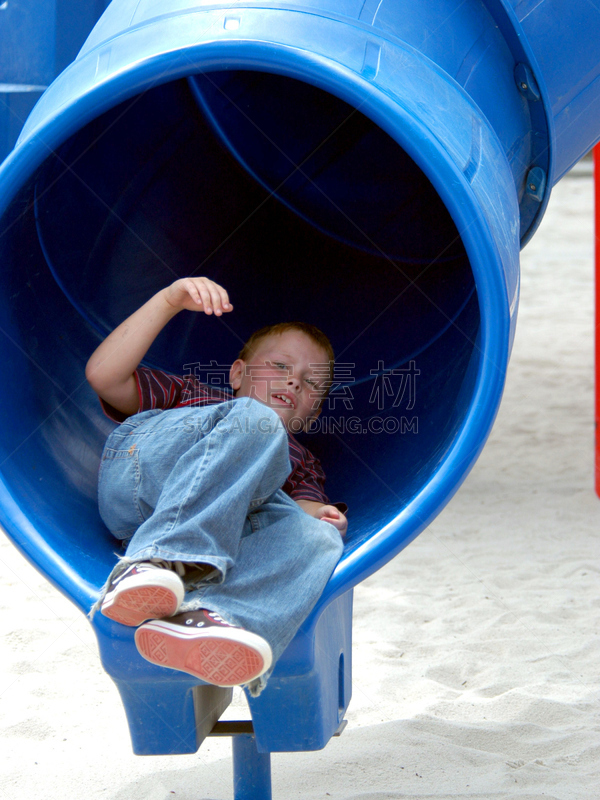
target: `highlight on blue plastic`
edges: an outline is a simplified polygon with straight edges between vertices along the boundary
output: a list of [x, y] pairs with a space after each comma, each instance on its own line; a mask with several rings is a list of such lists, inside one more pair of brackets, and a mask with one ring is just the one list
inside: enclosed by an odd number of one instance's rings
[[[351, 522], [345, 552], [318, 606], [281, 659], [265, 693], [250, 702], [258, 752], [322, 748], [340, 724], [351, 696], [351, 588], [386, 563], [421, 532], [456, 491], [482, 449], [499, 405], [516, 320], [519, 249], [539, 224], [552, 186], [600, 137], [599, 10], [584, 0], [465, 0], [309, 0], [226, 5], [198, 0], [115, 0], [101, 18], [80, 54], [43, 95], [0, 174], [0, 327], [3, 335], [0, 521], [22, 552], [83, 611], [88, 611], [116, 558], [115, 543], [98, 518], [95, 481], [102, 444], [111, 427], [83, 376], [86, 359], [104, 336], [153, 293], [181, 275], [206, 274], [226, 286], [237, 310], [222, 320], [179, 314], [151, 348], [145, 363], [178, 372], [199, 367], [216, 379], [254, 328], [283, 319], [304, 319], [328, 331], [338, 355], [337, 385], [320, 426], [329, 432], [305, 436], [326, 467], [329, 495], [349, 502]], [[104, 665], [120, 687], [137, 753], [193, 752], [198, 745], [198, 702], [192, 678], [143, 663], [133, 647], [131, 632], [97, 615], [94, 621]]]

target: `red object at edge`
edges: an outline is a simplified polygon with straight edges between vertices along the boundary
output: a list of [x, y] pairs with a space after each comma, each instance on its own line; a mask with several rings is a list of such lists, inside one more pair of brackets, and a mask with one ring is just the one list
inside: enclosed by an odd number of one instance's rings
[[600, 143], [594, 147], [594, 175], [595, 197], [595, 487], [596, 493], [600, 498]]

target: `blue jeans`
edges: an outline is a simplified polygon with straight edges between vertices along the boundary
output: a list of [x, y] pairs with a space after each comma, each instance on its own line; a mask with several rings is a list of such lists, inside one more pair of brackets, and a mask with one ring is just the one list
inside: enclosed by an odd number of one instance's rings
[[240, 398], [205, 407], [147, 411], [135, 414], [113, 431], [106, 443], [99, 471], [99, 509], [104, 522], [116, 537], [128, 542], [126, 555], [113, 571], [111, 578], [131, 562], [158, 559], [213, 565], [213, 573], [187, 585], [182, 611], [206, 608], [220, 614], [225, 620], [261, 635], [270, 643], [275, 663], [317, 601], [343, 551], [340, 533], [330, 524], [307, 515], [281, 488], [290, 472], [288, 437], [275, 411], [251, 398]]

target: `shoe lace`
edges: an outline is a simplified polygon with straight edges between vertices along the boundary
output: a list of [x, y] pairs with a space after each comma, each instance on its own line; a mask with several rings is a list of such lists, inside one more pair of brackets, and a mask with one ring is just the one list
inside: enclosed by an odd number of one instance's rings
[[217, 612], [209, 611], [208, 610], [207, 615], [215, 621], [219, 623], [223, 623], [225, 625], [230, 625], [230, 623], [223, 619]]
[[170, 561], [166, 560], [156, 559], [148, 563], [159, 568], [167, 569], [176, 572], [180, 577], [184, 577], [186, 570], [186, 566], [183, 562], [179, 561]]

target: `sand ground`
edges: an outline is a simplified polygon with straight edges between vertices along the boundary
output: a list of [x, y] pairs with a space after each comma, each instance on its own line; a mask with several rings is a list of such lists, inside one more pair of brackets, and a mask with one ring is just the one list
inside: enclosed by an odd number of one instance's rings
[[[521, 310], [505, 395], [494, 431], [476, 467], [449, 506], [413, 544], [355, 591], [353, 695], [346, 732], [320, 752], [273, 755], [273, 800], [332, 798], [346, 800], [526, 798], [530, 800], [596, 800], [600, 795], [599, 643], [600, 503], [593, 490], [593, 183], [590, 161], [582, 163], [556, 187], [540, 230], [523, 252]], [[0, 800], [226, 800], [233, 797], [229, 740], [209, 740], [196, 755], [142, 758], [132, 755], [125, 718], [116, 689], [99, 664], [95, 639], [85, 618], [0, 537], [0, 760]], [[229, 716], [244, 715], [244, 696], [238, 691]]]

